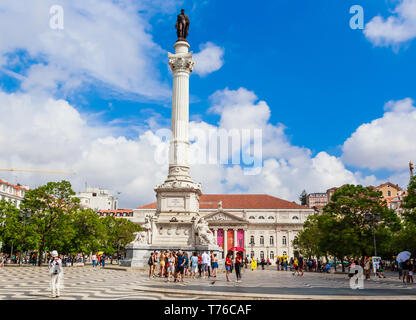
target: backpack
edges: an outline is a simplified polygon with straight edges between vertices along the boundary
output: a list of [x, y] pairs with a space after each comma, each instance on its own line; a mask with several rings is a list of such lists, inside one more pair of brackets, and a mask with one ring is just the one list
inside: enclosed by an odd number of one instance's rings
[[51, 274], [56, 275], [60, 274], [61, 272], [61, 268], [58, 262], [57, 262], [54, 264], [53, 265], [51, 269]]

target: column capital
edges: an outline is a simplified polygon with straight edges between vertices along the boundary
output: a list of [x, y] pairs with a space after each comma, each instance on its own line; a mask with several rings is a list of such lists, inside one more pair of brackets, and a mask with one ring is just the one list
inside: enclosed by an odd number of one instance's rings
[[194, 60], [192, 58], [192, 52], [188, 53], [182, 54], [181, 53], [177, 54], [174, 54], [168, 53], [169, 61], [169, 66], [170, 66], [173, 73], [180, 72], [185, 72], [189, 73], [193, 71], [194, 64]]

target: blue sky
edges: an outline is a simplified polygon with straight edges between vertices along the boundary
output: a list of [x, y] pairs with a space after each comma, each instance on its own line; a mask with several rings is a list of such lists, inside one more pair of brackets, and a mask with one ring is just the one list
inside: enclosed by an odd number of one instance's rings
[[[220, 67], [203, 75], [191, 74], [190, 91], [191, 96], [190, 113], [197, 127], [201, 123], [214, 127], [226, 126], [226, 112], [232, 105], [224, 104], [221, 112], [208, 112], [214, 103], [213, 93], [221, 96], [242, 95], [249, 91], [258, 98], [248, 99], [253, 106], [265, 101], [263, 128], [285, 128], [284, 133], [274, 133], [266, 137], [266, 144], [280, 150], [265, 156], [264, 160], [289, 162], [288, 172], [267, 170], [255, 181], [241, 175], [241, 182], [220, 183], [231, 174], [220, 168], [213, 176], [218, 178], [207, 178], [196, 169], [197, 178], [207, 179], [208, 192], [262, 192], [293, 199], [304, 188], [311, 192], [323, 191], [334, 184], [349, 182], [375, 184], [387, 179], [405, 186], [408, 178], [407, 162], [415, 157], [415, 144], [408, 136], [416, 131], [414, 103], [416, 96], [414, 82], [416, 50], [415, 35], [410, 31], [416, 22], [404, 12], [416, 9], [415, 0], [379, 1], [283, 0], [254, 3], [250, 1], [133, 1], [125, 0], [118, 2], [105, 1], [94, 11], [95, 0], [90, 0], [84, 7], [91, 22], [77, 15], [83, 4], [78, 0], [71, 4], [60, 2], [65, 11], [65, 29], [61, 32], [46, 28], [51, 1], [44, 0], [41, 8], [25, 24], [9, 28], [10, 37], [16, 36], [17, 40], [0, 41], [0, 80], [3, 97], [0, 106], [6, 112], [5, 102], [12, 101], [12, 93], [31, 97], [34, 111], [43, 109], [48, 98], [64, 101], [77, 113], [76, 118], [85, 139], [92, 141], [110, 137], [138, 143], [146, 131], [169, 126], [171, 73], [167, 66], [166, 50], [172, 52], [175, 39], [174, 25], [179, 8], [184, 8], [191, 20], [188, 40], [194, 53], [202, 52], [208, 42], [215, 47]], [[49, 162], [41, 157], [28, 157], [24, 148], [12, 149], [4, 144], [2, 151], [14, 151], [0, 161], [1, 166], [7, 166], [75, 168], [84, 173], [73, 184], [81, 189], [83, 181], [115, 190], [123, 189], [126, 206], [138, 205], [154, 197], [151, 183], [159, 181], [165, 173], [157, 168], [151, 169], [154, 176], [142, 179], [149, 184], [148, 190], [140, 183], [142, 171], [138, 170], [134, 179], [120, 178], [123, 172], [100, 179], [79, 158], [67, 163], [58, 156]], [[319, 161], [323, 169], [291, 186], [290, 173], [296, 171], [297, 152], [312, 164], [304, 170], [315, 170]], [[349, 8], [356, 3], [363, 7], [365, 30], [351, 30]], [[25, 11], [7, 0], [2, 9], [12, 17], [21, 17]], [[28, 184], [36, 185], [52, 178], [19, 175], [19, 179]], [[39, 28], [39, 41], [32, 41], [21, 34], [30, 29]], [[124, 22], [102, 15], [109, 8], [117, 8]], [[76, 21], [89, 26], [84, 35], [76, 36], [78, 30], [72, 29]], [[394, 17], [393, 27], [401, 26], [402, 34], [386, 27], [389, 17]], [[87, 42], [103, 49], [82, 54]], [[117, 167], [124, 165], [110, 160], [102, 168], [112, 171], [111, 162]], [[280, 182], [276, 184], [264, 182], [274, 173]], [[80, 154], [90, 154], [91, 144], [78, 150]], [[126, 185], [144, 190], [136, 193], [126, 190]], [[33, 127], [29, 114], [23, 123]], [[94, 30], [91, 20], [101, 25], [101, 29]], [[7, 132], [7, 126], [0, 123], [0, 133]], [[131, 158], [133, 154], [119, 154], [121, 158]], [[76, 47], [73, 62], [69, 51]], [[298, 180], [310, 173], [292, 177]], [[37, 140], [41, 146], [43, 139], [40, 134]], [[37, 22], [45, 14], [45, 23]], [[327, 157], [330, 164], [322, 160], [321, 156]], [[402, 116], [407, 122], [401, 127]], [[8, 27], [5, 20], [0, 28]], [[223, 184], [217, 191], [214, 185]], [[19, 118], [10, 116], [9, 122]], [[374, 140], [366, 141], [374, 133]], [[55, 148], [52, 141], [47, 148]]]

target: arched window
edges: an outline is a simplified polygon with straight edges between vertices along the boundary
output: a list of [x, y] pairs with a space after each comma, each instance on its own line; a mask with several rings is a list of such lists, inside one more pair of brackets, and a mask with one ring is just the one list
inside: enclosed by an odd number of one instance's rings
[[270, 245], [274, 245], [274, 237], [272, 236], [270, 236]]
[[298, 220], [299, 219], [298, 216], [293, 216], [292, 219], [294, 220]]
[[282, 244], [285, 245], [287, 244], [286, 236], [283, 236], [282, 239]]
[[255, 217], [254, 216], [250, 216], [249, 219], [255, 219]]
[[270, 253], [270, 260], [274, 260], [274, 253], [272, 250]]
[[388, 197], [391, 197], [391, 192], [392, 191], [388, 190]]
[[254, 251], [251, 251], [251, 255], [250, 253], [251, 258], [254, 258]]
[[270, 220], [274, 220], [274, 217], [273, 216], [269, 216], [268, 219]]
[[259, 216], [259, 219], [265, 219], [264, 216]]
[[283, 255], [287, 255], [287, 252], [285, 251], [283, 251]]
[[263, 245], [264, 245], [264, 237], [262, 236], [260, 236], [260, 244]]
[[254, 240], [254, 236], [252, 234], [250, 237], [250, 244], [254, 244], [253, 245], [255, 244]]
[[263, 259], [264, 259], [264, 251], [260, 251], [260, 258]]

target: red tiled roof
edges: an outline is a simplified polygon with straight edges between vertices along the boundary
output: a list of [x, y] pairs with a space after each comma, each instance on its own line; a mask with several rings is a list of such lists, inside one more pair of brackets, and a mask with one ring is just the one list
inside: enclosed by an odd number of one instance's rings
[[119, 209], [115, 210], [99, 210], [99, 212], [103, 213], [110, 212], [119, 213], [128, 212], [130, 213], [134, 210], [130, 209]]
[[16, 196], [18, 195], [17, 192], [18, 190], [22, 190], [27, 191], [29, 190], [29, 188], [24, 186], [19, 185], [15, 185], [8, 182], [4, 180], [0, 179], [0, 184], [4, 184], [5, 185], [10, 186], [15, 190], [15, 194]]
[[[205, 194], [200, 196], [200, 209], [214, 209], [218, 208], [218, 202], [222, 200], [222, 207], [225, 209], [310, 209], [306, 206], [303, 206], [296, 203], [284, 200], [279, 198], [264, 194]], [[156, 209], [156, 202], [141, 206], [136, 209]]]

